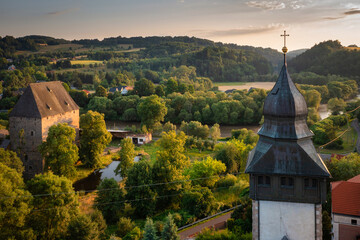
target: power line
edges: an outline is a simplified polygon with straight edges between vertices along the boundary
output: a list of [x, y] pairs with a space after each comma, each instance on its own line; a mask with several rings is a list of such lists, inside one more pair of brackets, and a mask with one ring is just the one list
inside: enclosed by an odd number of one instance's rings
[[[45, 194], [25, 195], [10, 196], [6, 197], [1, 197], [0, 200], [3, 199], [17, 198], [34, 197], [41, 197], [59, 195], [75, 194], [80, 193], [98, 192], [115, 190], [119, 190], [119, 188], [108, 188], [104, 189], [101, 189], [85, 190], [66, 192], [58, 192]], [[208, 177], [195, 178], [191, 179], [178, 180], [170, 182], [164, 182], [149, 184], [138, 185], [132, 186], [126, 186], [122, 188], [126, 189], [148, 187], [158, 186], [177, 183], [187, 182], [191, 181], [204, 180], [213, 178], [226, 176], [228, 174], [217, 174], [219, 175], [215, 175]], [[245, 174], [244, 172], [235, 172], [237, 173], [232, 173], [232, 175], [236, 175]]]
[[346, 115], [357, 110], [360, 108], [360, 105], [354, 109], [349, 111], [342, 114], [340, 115], [345, 115], [347, 118], [347, 122], [348, 126], [347, 129], [346, 129], [342, 132], [341, 133], [341, 134], [330, 141], [320, 146], [318, 146], [318, 149], [321, 149], [326, 146], [337, 140], [341, 137], [348, 131], [350, 130], [349, 119], [348, 115]]
[[[185, 195], [188, 193], [184, 192], [180, 192], [182, 193], [171, 194], [158, 196], [154, 197], [144, 198], [134, 199], [119, 201], [109, 202], [93, 204], [89, 205], [93, 207], [94, 206], [99, 206], [112, 204], [127, 203], [135, 202], [140, 201], [151, 200], [169, 197], [172, 197], [181, 195]], [[71, 208], [75, 208], [80, 207], [77, 205], [75, 206], [61, 206], [50, 208], [46, 208], [32, 209], [30, 213], [37, 212], [48, 211], [57, 209], [62, 208], [67, 208], [67, 209]], [[215, 188], [215, 190], [229, 188], [228, 186], [226, 187], [221, 187]], [[10, 211], [6, 213], [17, 213], [20, 211]]]

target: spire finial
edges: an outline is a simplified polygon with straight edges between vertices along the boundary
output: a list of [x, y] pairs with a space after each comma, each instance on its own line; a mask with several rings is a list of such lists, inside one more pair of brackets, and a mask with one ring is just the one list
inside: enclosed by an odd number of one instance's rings
[[284, 30], [284, 34], [279, 36], [284, 37], [284, 48], [283, 46], [282, 50], [285, 56], [285, 54], [286, 54], [288, 50], [286, 46], [286, 37], [290, 35], [288, 34], [286, 34], [286, 30]]

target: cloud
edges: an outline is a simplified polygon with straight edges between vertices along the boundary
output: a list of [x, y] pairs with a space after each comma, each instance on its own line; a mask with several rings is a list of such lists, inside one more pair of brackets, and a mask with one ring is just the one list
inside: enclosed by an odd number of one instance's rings
[[342, 19], [348, 16], [353, 15], [360, 14], [360, 9], [354, 8], [353, 8], [349, 10], [341, 13], [341, 15], [334, 17], [326, 17], [322, 19], [329, 20], [335, 20]]
[[325, 17], [322, 19], [327, 20], [336, 20], [344, 18], [344, 16], [340, 16], [338, 17]]
[[284, 24], [270, 24], [270, 25], [258, 27], [238, 28], [238, 29], [218, 30], [207, 32], [206, 36], [207, 35], [210, 36], [233, 36], [246, 35], [262, 33], [271, 31], [276, 30], [282, 28], [284, 28]]
[[250, 1], [245, 3], [250, 7], [259, 8], [266, 10], [277, 10], [284, 9], [285, 7], [285, 3], [280, 2], [276, 1]]
[[350, 9], [350, 10], [343, 13], [345, 15], [351, 15], [360, 14], [360, 9]]
[[282, 1], [250, 1], [246, 2], [247, 6], [255, 8], [260, 8], [266, 10], [279, 10], [287, 8], [293, 9], [296, 10], [305, 7], [306, 4], [312, 1], [306, 0], [284, 0]]
[[55, 16], [65, 14], [69, 12], [79, 10], [76, 8], [71, 8], [67, 9], [58, 11], [47, 12], [46, 15], [50, 15]]

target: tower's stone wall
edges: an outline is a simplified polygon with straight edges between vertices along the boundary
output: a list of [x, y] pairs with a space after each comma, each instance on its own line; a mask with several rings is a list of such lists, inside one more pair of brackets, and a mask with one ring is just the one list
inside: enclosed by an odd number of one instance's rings
[[[10, 117], [9, 122], [9, 129], [11, 145], [11, 149], [16, 152], [17, 152], [25, 167], [24, 178], [28, 179], [33, 177], [37, 174], [43, 172], [44, 165], [44, 161], [38, 150], [39, 145], [47, 138], [49, 129], [51, 126], [59, 123], [67, 123], [76, 130], [77, 140], [79, 136], [79, 110], [74, 110], [68, 112], [47, 117], [41, 118]], [[20, 137], [20, 135], [23, 129], [23, 133]]]

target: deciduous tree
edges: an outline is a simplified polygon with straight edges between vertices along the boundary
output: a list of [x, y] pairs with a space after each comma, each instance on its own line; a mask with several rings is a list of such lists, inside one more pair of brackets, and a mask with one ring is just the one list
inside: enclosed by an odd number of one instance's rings
[[116, 174], [120, 174], [123, 178], [127, 177], [127, 173], [130, 168], [134, 165], [134, 160], [135, 154], [134, 145], [131, 138], [126, 138], [122, 140], [120, 144], [121, 148], [119, 152], [120, 162], [116, 169], [115, 170]]
[[139, 115], [141, 119], [141, 123], [146, 126], [148, 130], [152, 130], [156, 123], [163, 121], [165, 116], [167, 112], [167, 109], [162, 99], [156, 95], [152, 95], [143, 99], [140, 103], [137, 108], [138, 115]]
[[101, 166], [101, 161], [100, 157], [102, 153], [105, 148], [111, 141], [112, 136], [106, 129], [106, 125], [104, 120], [104, 116], [97, 112], [89, 111], [85, 114], [82, 114], [80, 118], [80, 127], [82, 130], [80, 141], [80, 158], [83, 163], [88, 167], [97, 168]]
[[1, 148], [0, 149], [0, 163], [2, 163], [7, 166], [15, 170], [16, 170], [21, 176], [24, 170], [24, 167], [22, 162], [15, 152]]
[[78, 148], [75, 144], [75, 138], [76, 134], [75, 129], [71, 127], [66, 123], [60, 123], [50, 127], [46, 141], [42, 143], [39, 147], [40, 152], [45, 160], [45, 170], [51, 170], [55, 174], [60, 176], [64, 176], [70, 178], [76, 176], [76, 171], [75, 164], [78, 160]]
[[[151, 166], [149, 162], [145, 160], [141, 160], [140, 162], [134, 164], [132, 168], [130, 168], [128, 172], [128, 176], [126, 180], [126, 186], [128, 187], [128, 191], [126, 197], [130, 202], [131, 206], [134, 207], [134, 214], [138, 217], [142, 217], [142, 218], [147, 216], [152, 215], [155, 209], [156, 199], [156, 193], [150, 185], [153, 183], [152, 178], [152, 171]], [[147, 199], [143, 201], [133, 201], [137, 199]], [[140, 186], [138, 187], [130, 187], [132, 186]]]
[[204, 159], [200, 161], [197, 160], [193, 162], [191, 166], [186, 172], [190, 177], [192, 179], [202, 178], [201, 179], [192, 181], [194, 185], [198, 184], [204, 187], [214, 187], [215, 183], [219, 180], [219, 174], [224, 173], [226, 170], [226, 165], [220, 161], [215, 160], [208, 156]]
[[36, 237], [33, 232], [31, 228], [27, 225], [26, 220], [29, 215], [31, 211], [32, 207], [31, 203], [32, 199], [31, 193], [25, 190], [25, 186], [21, 175], [18, 171], [18, 165], [13, 168], [7, 166], [2, 162], [0, 162], [0, 185], [1, 183], [0, 194], [1, 198], [0, 199], [0, 239], [35, 239]]
[[97, 189], [98, 190], [97, 195], [95, 199], [95, 207], [101, 211], [107, 223], [115, 223], [118, 219], [120, 213], [123, 209], [125, 204], [124, 202], [125, 198], [125, 190], [119, 186], [119, 185], [112, 177], [111, 179], [105, 178], [100, 184]]
[[29, 219], [29, 223], [37, 235], [41, 239], [55, 239], [64, 238], [67, 232], [67, 228], [72, 218], [79, 214], [79, 208], [78, 196], [73, 190], [72, 183], [69, 179], [55, 175], [51, 172], [48, 173], [37, 175], [34, 178], [27, 182], [27, 188], [32, 195], [42, 195], [34, 197], [33, 202], [33, 206], [34, 210]]

